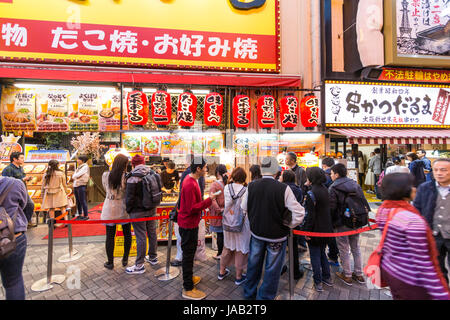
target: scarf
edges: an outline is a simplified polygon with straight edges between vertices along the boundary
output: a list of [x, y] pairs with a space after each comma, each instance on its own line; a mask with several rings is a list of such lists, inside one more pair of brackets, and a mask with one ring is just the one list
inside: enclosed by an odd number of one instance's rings
[[450, 292], [446, 281], [442, 273], [438, 260], [438, 253], [436, 248], [435, 240], [431, 230], [427, 222], [416, 208], [408, 202], [403, 200], [385, 200], [377, 211], [377, 216], [380, 209], [390, 209], [401, 208], [413, 213], [420, 217], [423, 221], [426, 227], [426, 231], [428, 244], [428, 250], [435, 270], [439, 278], [441, 283], [446, 290]]

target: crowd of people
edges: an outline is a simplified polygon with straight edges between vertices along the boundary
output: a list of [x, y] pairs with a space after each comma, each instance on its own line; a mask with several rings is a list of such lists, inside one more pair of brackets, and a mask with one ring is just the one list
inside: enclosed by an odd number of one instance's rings
[[[208, 198], [204, 198], [207, 163], [202, 157], [192, 157], [190, 165], [178, 179], [173, 163], [167, 160], [161, 173], [157, 173], [145, 164], [144, 157], [137, 155], [132, 158], [130, 171], [128, 157], [118, 154], [109, 170], [102, 175], [102, 183], [107, 193], [101, 215], [102, 220], [136, 219], [155, 216], [161, 189], [172, 190], [179, 187], [175, 228], [177, 240], [177, 254], [171, 265], [181, 266], [183, 283], [181, 293], [185, 299], [202, 300], [207, 295], [197, 288], [202, 276], [194, 275], [194, 260], [198, 244], [199, 224], [205, 209], [222, 218], [211, 221], [210, 230], [216, 233], [218, 252], [214, 257], [218, 262], [217, 282], [230, 276], [230, 266], [234, 266], [234, 284], [243, 287], [243, 299], [275, 300], [281, 275], [287, 270], [286, 260], [287, 240], [292, 229], [320, 233], [336, 233], [354, 230], [367, 224], [370, 208], [360, 184], [347, 177], [347, 167], [329, 158], [322, 159], [322, 167], [303, 168], [298, 166], [296, 153], [289, 152], [286, 157], [287, 170], [282, 171], [275, 157], [263, 157], [261, 164], [250, 167], [250, 180], [244, 168], [236, 167], [229, 173], [225, 165], [217, 165], [214, 173], [216, 180], [210, 186]], [[382, 166], [379, 148], [375, 150], [368, 166], [369, 174], [373, 174], [375, 191], [384, 200], [376, 215], [379, 230], [385, 230], [381, 276], [390, 288], [394, 299], [449, 299], [448, 272], [450, 241], [449, 193], [450, 189], [450, 159], [442, 158], [435, 160], [432, 166], [421, 152], [417, 154], [408, 153], [409, 169], [402, 164], [402, 158], [393, 158], [392, 165]], [[294, 280], [302, 279], [304, 271], [299, 263], [299, 251], [309, 251], [315, 290], [322, 293], [323, 285], [333, 287], [335, 279], [351, 287], [354, 282], [365, 284], [359, 234], [347, 236], [329, 237], [293, 236]], [[0, 204], [11, 217], [17, 215], [14, 229], [17, 248], [8, 258], [0, 260], [0, 271], [7, 299], [25, 299], [22, 271], [26, 250], [26, 232], [31, 202], [26, 190], [26, 177], [21, 166], [23, 155], [12, 154], [10, 166], [3, 171], [0, 181]], [[122, 262], [128, 275], [145, 273], [145, 262], [157, 265], [157, 221], [138, 221], [130, 223], [120, 223], [124, 234], [124, 251]], [[51, 160], [44, 178], [43, 189], [44, 199], [43, 204], [53, 219], [56, 210], [64, 213], [67, 203], [66, 182], [57, 162]], [[80, 156], [76, 173], [77, 219], [87, 219], [85, 190], [89, 175], [86, 157]], [[107, 261], [103, 264], [106, 269], [114, 269], [114, 240], [117, 224], [107, 223], [105, 246]], [[136, 236], [137, 254], [134, 264], [128, 268], [128, 260], [131, 244], [131, 225]], [[330, 265], [341, 266], [342, 271], [332, 274]]]

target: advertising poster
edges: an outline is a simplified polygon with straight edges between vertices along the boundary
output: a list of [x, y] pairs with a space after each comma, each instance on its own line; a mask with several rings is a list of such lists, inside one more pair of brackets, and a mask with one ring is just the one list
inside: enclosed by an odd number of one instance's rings
[[53, 89], [48, 89], [50, 90], [38, 92], [36, 110], [38, 131], [64, 132], [69, 130], [68, 105], [68, 99], [69, 95], [68, 91]]
[[0, 105], [2, 113], [2, 117], [3, 131], [35, 131], [36, 129], [35, 109], [36, 99], [36, 94], [33, 90], [13, 88], [3, 88]]
[[69, 97], [69, 104], [70, 116], [69, 114], [70, 121], [69, 125], [71, 131], [96, 131], [99, 129], [98, 120], [99, 99], [100, 95], [99, 95], [98, 91], [95, 92], [87, 90], [80, 90], [78, 93], [74, 94]]
[[[105, 92], [101, 92], [101, 110], [99, 113], [99, 130], [103, 132], [120, 131], [120, 92], [111, 93]], [[122, 130], [128, 130], [128, 119], [127, 110], [125, 106], [123, 109]]]

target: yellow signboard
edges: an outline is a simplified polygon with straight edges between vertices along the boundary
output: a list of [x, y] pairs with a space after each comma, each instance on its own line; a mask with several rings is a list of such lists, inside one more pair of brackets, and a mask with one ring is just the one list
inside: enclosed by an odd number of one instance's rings
[[244, 1], [228, 0], [179, 0], [175, 1], [161, 0], [137, 0], [129, 1], [107, 0], [84, 1], [70, 0], [0, 0], [0, 29], [2, 33], [0, 40], [0, 60], [20, 60], [46, 62], [162, 67], [167, 68], [185, 68], [275, 72], [279, 71], [279, 0], [253, 1], [260, 6], [247, 10], [240, 10], [236, 4]]

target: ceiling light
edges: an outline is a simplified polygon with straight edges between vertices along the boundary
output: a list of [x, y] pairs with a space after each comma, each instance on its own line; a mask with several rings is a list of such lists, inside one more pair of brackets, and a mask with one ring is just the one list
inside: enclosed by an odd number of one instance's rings
[[210, 90], [192, 90], [192, 93], [196, 95], [206, 95], [210, 93]]

